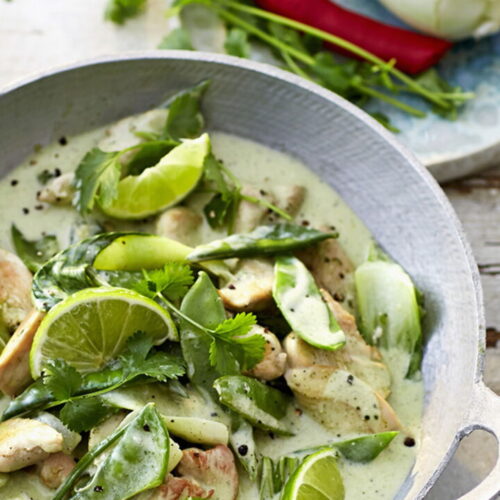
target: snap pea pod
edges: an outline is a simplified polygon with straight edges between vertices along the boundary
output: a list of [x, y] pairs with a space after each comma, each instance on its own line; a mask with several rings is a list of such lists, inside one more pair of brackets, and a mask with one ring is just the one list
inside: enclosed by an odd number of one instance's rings
[[283, 435], [293, 435], [289, 425], [283, 421], [289, 406], [290, 398], [280, 391], [264, 384], [255, 379], [241, 375], [230, 375], [221, 377], [215, 381], [214, 387], [218, 394], [220, 400], [223, 404], [242, 416], [256, 427]]
[[163, 482], [167, 468], [169, 456], [169, 436], [162, 419], [154, 405], [151, 403], [146, 406], [125, 425], [119, 428], [81, 458], [77, 465], [57, 491], [53, 500], [63, 500], [72, 489], [78, 479], [85, 471], [95, 458], [116, 442], [115, 446], [110, 453], [100, 465], [90, 481], [83, 488], [78, 490], [71, 496], [71, 500], [89, 500], [98, 498], [105, 500], [126, 500], [141, 492], [158, 486]]
[[296, 451], [293, 455], [302, 456], [306, 456], [326, 448], [333, 448], [337, 450], [346, 458], [354, 462], [364, 463], [369, 462], [376, 458], [392, 441], [399, 433], [399, 431], [389, 431], [373, 434], [369, 434], [351, 439], [330, 443], [320, 446]]
[[293, 256], [281, 256], [276, 258], [275, 269], [275, 276], [273, 288], [273, 295], [278, 307], [294, 332], [306, 342], [318, 348], [329, 350], [337, 350], [345, 344], [346, 338], [329, 307], [324, 301], [313, 277], [302, 262]]
[[260, 500], [272, 500], [283, 488], [289, 477], [299, 465], [300, 461], [299, 457], [283, 456], [275, 461], [269, 457], [265, 456], [261, 458], [259, 466], [258, 483], [259, 481], [259, 496]]
[[234, 234], [225, 238], [213, 241], [196, 247], [187, 257], [188, 261], [196, 262], [214, 259], [224, 259], [238, 257], [249, 257], [267, 255], [273, 255], [287, 253], [305, 247], [329, 238], [336, 238], [338, 233], [327, 233], [289, 223], [260, 226], [250, 233]]

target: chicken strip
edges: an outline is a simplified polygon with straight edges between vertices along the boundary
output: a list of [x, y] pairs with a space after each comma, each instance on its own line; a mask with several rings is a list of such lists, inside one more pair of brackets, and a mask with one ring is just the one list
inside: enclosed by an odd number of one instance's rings
[[222, 288], [218, 292], [226, 308], [235, 311], [260, 311], [269, 307], [273, 303], [272, 290], [274, 279], [274, 269], [272, 261], [265, 259], [256, 259], [242, 259], [239, 263], [234, 275], [233, 279]]
[[266, 341], [264, 355], [263, 359], [251, 370], [247, 372], [247, 375], [264, 380], [273, 380], [283, 375], [285, 371], [287, 356], [283, 350], [279, 340], [270, 330], [259, 325], [253, 326], [248, 335], [258, 334], [264, 337], [265, 341]]
[[196, 231], [203, 222], [202, 216], [187, 207], [178, 206], [169, 209], [162, 213], [158, 218], [156, 225], [156, 234], [178, 241], [189, 246], [194, 246], [198, 243]]
[[207, 499], [213, 497], [214, 491], [212, 490], [206, 491], [196, 483], [183, 477], [176, 477], [170, 474], [169, 474], [164, 484], [154, 490], [152, 494], [147, 500], [185, 500], [192, 497]]
[[29, 355], [34, 336], [45, 314], [46, 313], [33, 309], [19, 326], [11, 338], [10, 338], [0, 356], [0, 390], [5, 394], [12, 396], [19, 394], [32, 380], [29, 364]]
[[183, 457], [177, 468], [178, 473], [184, 478], [194, 482], [209, 491], [213, 490], [213, 496], [209, 497], [215, 500], [236, 500], [239, 489], [239, 479], [233, 454], [227, 446], [222, 445], [218, 445], [206, 451], [200, 449], [194, 448], [187, 449], [183, 451]]
[[50, 456], [37, 465], [37, 473], [44, 484], [48, 487], [56, 490], [64, 481], [74, 468], [76, 464], [75, 460], [70, 456], [62, 452], [58, 452], [50, 455]]
[[35, 420], [23, 418], [14, 418], [1, 423], [0, 426], [0, 472], [12, 472], [34, 464], [46, 459], [50, 454], [60, 452], [63, 447], [63, 436], [50, 426]]
[[75, 191], [73, 184], [74, 178], [74, 172], [70, 172], [61, 175], [50, 180], [44, 188], [38, 193], [37, 198], [39, 201], [55, 205], [67, 205], [71, 204]]
[[[245, 233], [250, 232], [260, 225], [261, 222], [269, 210], [266, 206], [248, 201], [243, 199], [239, 204], [233, 229], [235, 233]], [[251, 197], [273, 203], [274, 201], [273, 197], [268, 192], [249, 186], [243, 186], [241, 193], [242, 195]]]
[[15, 255], [5, 250], [0, 249], [0, 320], [2, 320], [9, 330], [13, 331], [26, 316], [33, 306], [31, 298], [32, 276], [30, 272], [21, 260]]

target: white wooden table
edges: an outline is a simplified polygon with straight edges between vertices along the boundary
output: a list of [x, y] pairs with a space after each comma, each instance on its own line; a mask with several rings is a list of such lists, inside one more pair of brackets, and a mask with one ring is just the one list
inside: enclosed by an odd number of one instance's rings
[[[168, 0], [149, 0], [147, 13], [129, 22], [122, 28], [103, 21], [103, 13], [106, 0], [0, 0], [0, 87], [29, 76], [39, 71], [102, 55], [116, 54], [132, 50], [154, 49], [168, 30], [168, 23], [164, 15]], [[486, 357], [486, 378], [491, 388], [500, 394], [500, 347], [494, 347], [500, 338], [500, 167], [494, 168], [468, 179], [449, 183], [444, 186], [445, 191], [463, 223], [481, 272], [485, 303], [489, 346]], [[429, 497], [435, 500], [453, 499], [465, 491], [492, 466], [497, 451], [492, 445], [492, 437], [477, 432], [474, 437], [463, 444], [449, 468]]]

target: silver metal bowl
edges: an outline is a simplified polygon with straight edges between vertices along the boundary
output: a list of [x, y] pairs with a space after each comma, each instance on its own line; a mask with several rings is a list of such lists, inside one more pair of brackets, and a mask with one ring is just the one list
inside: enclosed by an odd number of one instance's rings
[[[320, 87], [270, 66], [219, 55], [182, 52], [153, 53], [100, 60], [49, 73], [0, 93], [0, 173], [4, 174], [21, 162], [36, 144], [47, 144], [63, 135], [75, 134], [157, 105], [165, 95], [210, 77], [212, 84], [205, 100], [205, 110], [211, 128], [243, 136], [298, 157], [325, 181], [334, 187], [369, 228], [380, 243], [411, 275], [426, 297], [426, 343], [423, 370], [425, 385], [425, 403], [422, 444], [414, 467], [397, 495], [398, 499], [423, 498], [448, 462], [461, 438], [475, 429], [485, 429], [500, 437], [500, 401], [481, 381], [485, 345], [482, 297], [478, 272], [462, 229], [449, 203], [430, 174], [377, 123], [351, 104]], [[483, 500], [495, 497], [500, 486], [500, 461], [484, 482], [462, 498], [469, 500]]]

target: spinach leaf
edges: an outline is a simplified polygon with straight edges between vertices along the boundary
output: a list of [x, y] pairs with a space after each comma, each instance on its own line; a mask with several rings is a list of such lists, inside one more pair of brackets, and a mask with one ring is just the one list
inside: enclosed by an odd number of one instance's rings
[[148, 490], [160, 485], [163, 481], [166, 473], [170, 449], [168, 432], [154, 404], [147, 405], [128, 422], [120, 427], [81, 458], [77, 465], [56, 492], [53, 500], [63, 500], [73, 488], [76, 482], [96, 458], [113, 444], [115, 444], [108, 456], [104, 459], [91, 479], [84, 487], [76, 491], [70, 499], [75, 500], [88, 500], [95, 499], [97, 491], [100, 498], [105, 500], [128, 499], [144, 490]]
[[25, 264], [30, 271], [35, 272], [39, 270], [42, 266], [42, 265], [59, 252], [59, 245], [56, 236], [52, 235], [44, 235], [41, 239], [34, 241], [27, 240], [16, 226], [12, 223], [11, 228], [11, 237], [17, 254]]
[[120, 178], [122, 165], [119, 160], [120, 152], [105, 152], [97, 148], [93, 148], [84, 157], [76, 169], [74, 182], [76, 191], [73, 203], [76, 209], [83, 215], [88, 214], [94, 207], [97, 198], [104, 204], [109, 204], [116, 198], [118, 191], [118, 185]]
[[250, 46], [248, 40], [248, 36], [247, 32], [241, 29], [237, 28], [233, 28], [228, 31], [224, 46], [226, 53], [237, 57], [246, 58], [250, 58]]
[[33, 279], [33, 295], [36, 307], [40, 310], [48, 310], [69, 295], [82, 289], [100, 285], [97, 272], [92, 268], [93, 262], [102, 249], [121, 236], [141, 233], [129, 233], [115, 232], [99, 234], [73, 245], [58, 253], [38, 270]]
[[345, 346], [346, 337], [329, 307], [324, 301], [312, 275], [300, 260], [292, 256], [280, 256], [276, 259], [275, 268], [275, 277], [273, 287], [273, 296], [278, 307], [293, 331], [307, 343], [321, 349], [335, 350]]
[[224, 259], [236, 257], [251, 257], [265, 255], [273, 255], [287, 253], [313, 244], [329, 238], [337, 238], [337, 233], [327, 233], [288, 223], [260, 226], [251, 232], [243, 234], [234, 234], [222, 239], [198, 246], [187, 256], [188, 260], [194, 262], [215, 259]]
[[173, 30], [164, 37], [160, 43], [157, 48], [159, 49], [180, 50], [194, 50], [191, 41], [189, 34], [184, 28], [179, 27]]
[[124, 24], [127, 19], [135, 17], [143, 11], [147, 0], [108, 0], [105, 12], [105, 18], [117, 24]]
[[280, 391], [269, 386], [255, 379], [241, 375], [229, 375], [218, 378], [214, 383], [214, 387], [218, 394], [221, 402], [232, 410], [241, 415], [253, 425], [262, 429], [275, 432], [284, 435], [292, 435], [289, 425], [282, 421], [286, 415], [291, 399]]
[[176, 94], [167, 101], [166, 106], [168, 109], [168, 113], [163, 137], [177, 140], [188, 138], [196, 138], [202, 133], [205, 123], [201, 110], [201, 99], [208, 88], [210, 84], [210, 80], [205, 80], [191, 88], [182, 91]]

